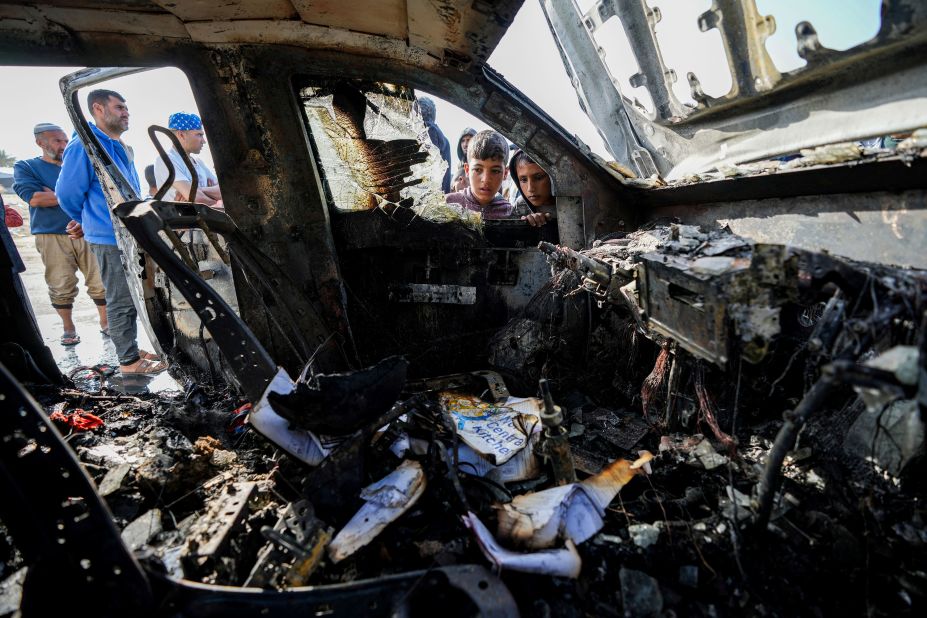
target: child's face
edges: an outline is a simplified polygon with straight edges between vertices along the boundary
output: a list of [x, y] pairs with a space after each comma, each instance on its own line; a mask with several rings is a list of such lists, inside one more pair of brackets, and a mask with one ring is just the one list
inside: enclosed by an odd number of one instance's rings
[[472, 135], [466, 134], [461, 138], [460, 142], [460, 146], [465, 157], [467, 155], [469, 143], [471, 141]]
[[502, 159], [483, 159], [469, 158], [466, 168], [471, 190], [477, 201], [483, 206], [489, 205], [498, 192], [508, 172], [507, 168]]
[[516, 166], [517, 179], [521, 191], [530, 204], [535, 207], [549, 205], [554, 203], [551, 187], [550, 177], [543, 169], [533, 162], [519, 161]]

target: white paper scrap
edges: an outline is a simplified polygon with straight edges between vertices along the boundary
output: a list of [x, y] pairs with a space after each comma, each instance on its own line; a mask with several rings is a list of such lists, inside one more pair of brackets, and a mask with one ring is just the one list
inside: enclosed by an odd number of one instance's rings
[[511, 397], [503, 404], [492, 404], [481, 401], [478, 397], [450, 391], [440, 393], [441, 403], [454, 419], [456, 429], [462, 441], [486, 458], [493, 465], [502, 465], [527, 446], [531, 434], [541, 430], [540, 417], [541, 400], [536, 398], [517, 398]]
[[310, 465], [318, 465], [328, 456], [330, 450], [322, 446], [317, 436], [306, 430], [291, 428], [289, 421], [278, 414], [273, 409], [268, 400], [269, 393], [289, 394], [295, 390], [295, 385], [285, 370], [280, 368], [258, 403], [253, 408], [249, 416], [249, 422], [259, 432], [293, 456]]
[[568, 539], [565, 543], [565, 548], [524, 553], [512, 551], [501, 547], [486, 527], [475, 514], [469, 512], [462, 517], [464, 523], [473, 533], [485, 557], [498, 569], [506, 569], [523, 572], [573, 578], [577, 578], [581, 570], [582, 562], [574, 544]]
[[515, 497], [510, 503], [499, 505], [497, 512], [499, 537], [508, 540], [515, 545], [529, 549], [544, 549], [556, 545], [560, 539], [567, 539], [577, 544], [584, 542], [598, 532], [604, 525], [603, 516], [606, 508], [624, 485], [637, 475], [653, 456], [647, 452], [634, 462], [621, 459], [611, 463], [598, 474], [583, 481]]
[[498, 531], [500, 538], [509, 539], [518, 546], [536, 550], [552, 547], [562, 538], [570, 540], [577, 544], [583, 542], [598, 532], [604, 524], [598, 505], [586, 493], [580, 484], [571, 484], [516, 497], [511, 503], [502, 505], [498, 513]]
[[[540, 433], [534, 433], [527, 447], [522, 449], [502, 465], [495, 466], [465, 443], [460, 443], [457, 448], [459, 467], [461, 471], [477, 475], [499, 483], [505, 483], [537, 478], [541, 472], [540, 462], [533, 450], [540, 437]], [[448, 450], [449, 458], [453, 458], [454, 450], [452, 446]]]
[[420, 463], [406, 459], [390, 474], [361, 490], [360, 497], [367, 501], [329, 544], [327, 549], [330, 559], [336, 563], [348, 557], [369, 543], [389, 525], [414, 505], [423, 494], [426, 486], [426, 478]]

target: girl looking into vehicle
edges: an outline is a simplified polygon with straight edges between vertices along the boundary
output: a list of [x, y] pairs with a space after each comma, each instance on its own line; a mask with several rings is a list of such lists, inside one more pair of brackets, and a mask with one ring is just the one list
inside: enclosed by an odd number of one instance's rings
[[513, 215], [518, 215], [532, 226], [538, 227], [555, 218], [555, 196], [553, 195], [550, 176], [523, 151], [519, 149], [513, 156], [509, 165], [511, 175], [515, 180], [519, 195], [515, 201]]

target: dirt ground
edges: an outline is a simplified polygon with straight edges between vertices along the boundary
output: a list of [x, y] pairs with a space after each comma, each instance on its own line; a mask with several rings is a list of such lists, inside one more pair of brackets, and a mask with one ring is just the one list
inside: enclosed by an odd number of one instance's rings
[[[14, 193], [3, 193], [4, 203], [15, 208], [23, 216], [24, 225], [10, 230], [26, 268], [20, 275], [26, 290], [44, 340], [60, 369], [66, 375], [80, 366], [93, 366], [102, 363], [118, 367], [118, 361], [112, 341], [100, 332], [96, 307], [86, 293], [82, 274], [78, 272], [80, 290], [73, 309], [73, 319], [82, 342], [74, 346], [63, 346], [60, 342], [62, 330], [60, 319], [50, 303], [44, 278], [44, 266], [35, 245], [34, 238], [29, 231], [29, 210]], [[179, 386], [169, 374], [163, 373], [153, 378], [135, 378], [123, 386], [129, 392], [176, 390]], [[144, 329], [139, 322], [138, 331], [138, 341], [141, 348], [148, 350], [154, 349]]]

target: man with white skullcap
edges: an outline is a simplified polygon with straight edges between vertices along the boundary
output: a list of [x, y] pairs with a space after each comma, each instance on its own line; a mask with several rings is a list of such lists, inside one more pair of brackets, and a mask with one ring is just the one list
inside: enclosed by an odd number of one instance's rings
[[51, 123], [40, 123], [34, 127], [35, 142], [42, 152], [42, 156], [16, 162], [14, 169], [14, 190], [29, 207], [31, 232], [45, 269], [45, 278], [52, 306], [60, 316], [63, 324], [63, 333], [59, 342], [66, 347], [80, 342], [72, 316], [73, 305], [78, 293], [78, 279], [76, 273], [79, 269], [83, 274], [88, 294], [96, 305], [99, 315], [100, 327], [104, 332], [108, 328], [104, 287], [97, 262], [89, 247], [80, 224], [61, 209], [54, 189], [62, 169], [62, 157], [69, 140], [61, 127]]
[[[217, 178], [214, 172], [197, 156], [205, 144], [205, 135], [200, 117], [192, 113], [177, 112], [169, 117], [168, 128], [172, 130], [193, 164], [197, 175], [197, 193], [195, 201], [210, 206], [222, 208], [222, 198]], [[181, 155], [175, 148], [171, 147], [167, 152], [175, 173], [173, 184], [162, 199], [168, 201], [189, 201], [189, 195], [192, 184], [192, 176]], [[164, 161], [159, 156], [154, 165], [156, 185], [159, 189], [168, 177], [168, 169]]]

